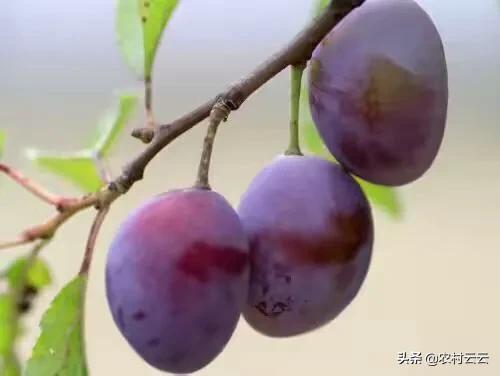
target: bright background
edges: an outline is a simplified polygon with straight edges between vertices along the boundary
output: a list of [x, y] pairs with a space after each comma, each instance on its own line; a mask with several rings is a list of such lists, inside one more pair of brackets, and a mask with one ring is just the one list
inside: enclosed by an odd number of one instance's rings
[[[495, 0], [419, 0], [441, 31], [449, 64], [450, 92], [449, 119], [443, 147], [431, 171], [418, 182], [400, 189], [405, 208], [404, 219], [398, 223], [376, 210], [376, 241], [373, 262], [364, 287], [352, 305], [328, 327], [308, 335], [288, 340], [270, 340], [250, 330], [243, 320], [223, 355], [198, 374], [218, 376], [289, 375], [500, 375], [500, 293], [500, 239], [500, 106], [498, 93], [500, 86], [500, 4]], [[8, 131], [7, 160], [61, 193], [76, 193], [72, 187], [32, 168], [23, 156], [23, 147], [35, 146], [45, 149], [70, 150], [83, 146], [92, 133], [96, 120], [110, 102], [113, 90], [138, 86], [120, 58], [114, 35], [114, 1], [17, 0], [4, 2], [0, 16], [0, 127]], [[240, 77], [289, 40], [308, 20], [313, 0], [204, 0], [183, 0], [165, 35], [155, 71], [156, 109], [159, 120], [168, 121], [192, 108]], [[115, 203], [100, 236], [90, 280], [86, 328], [91, 375], [159, 375], [136, 356], [121, 337], [110, 317], [104, 293], [104, 264], [107, 247], [120, 221], [147, 197], [171, 188], [189, 186], [194, 180], [204, 129], [200, 126], [171, 145], [149, 167], [145, 178], [125, 197]], [[247, 101], [223, 128], [217, 141], [211, 178], [214, 187], [236, 205], [252, 177], [287, 145], [288, 75], [285, 71]], [[92, 213], [81, 213], [60, 231], [44, 255], [52, 264], [57, 283], [40, 299], [28, 321], [29, 333], [22, 345], [22, 357], [27, 357], [38, 333], [37, 321], [58, 289], [77, 273]], [[5, 179], [0, 180], [0, 238], [11, 238], [21, 229], [45, 219], [53, 212]], [[397, 366], [397, 354], [404, 351], [439, 352], [490, 352], [490, 366]], [[115, 172], [143, 147], [139, 142], [124, 136], [112, 161]], [[23, 251], [17, 250], [1, 252], [0, 265]]]

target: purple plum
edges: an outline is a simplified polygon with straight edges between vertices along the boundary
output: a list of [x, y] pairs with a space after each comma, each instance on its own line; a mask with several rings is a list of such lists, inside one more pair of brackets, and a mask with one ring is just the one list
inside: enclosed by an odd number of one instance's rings
[[309, 75], [311, 112], [319, 132], [329, 150], [346, 169], [358, 176], [373, 183], [392, 186], [404, 185], [421, 177], [432, 165], [442, 143], [447, 116], [448, 96], [448, 76], [442, 40], [431, 18], [414, 0], [367, 0], [363, 5], [346, 16], [327, 36], [314, 51]]
[[173, 373], [190, 373], [205, 367], [222, 351], [232, 336], [246, 301], [249, 279], [249, 242], [238, 215], [223, 197], [212, 191], [193, 188], [168, 192], [151, 199], [133, 212], [121, 226], [111, 245], [106, 267], [106, 293], [112, 316], [119, 329], [134, 350], [149, 364], [161, 370]]
[[287, 337], [305, 333], [325, 325], [339, 315], [350, 303], [358, 293], [367, 274], [373, 246], [373, 225], [370, 206], [358, 183], [338, 165], [316, 157], [294, 156], [280, 156], [255, 177], [240, 203], [238, 212], [250, 239], [250, 286], [248, 302], [244, 312], [244, 319], [256, 330], [270, 337]]

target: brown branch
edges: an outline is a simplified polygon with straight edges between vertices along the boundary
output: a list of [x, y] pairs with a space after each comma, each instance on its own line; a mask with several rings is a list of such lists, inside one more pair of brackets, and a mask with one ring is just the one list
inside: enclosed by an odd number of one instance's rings
[[81, 267], [78, 275], [84, 275], [88, 274], [90, 267], [96, 242], [100, 229], [109, 210], [109, 206], [105, 206], [98, 211], [95, 218], [90, 231], [85, 250], [85, 252]]
[[54, 206], [58, 207], [62, 205], [68, 201], [68, 199], [50, 192], [43, 187], [39, 184], [30, 179], [24, 175], [19, 171], [5, 164], [0, 163], [0, 172], [5, 174], [21, 186], [34, 195], [43, 201]]
[[[284, 48], [255, 69], [255, 70], [235, 84], [231, 86], [223, 93], [210, 100], [169, 124], [157, 126], [152, 142], [135, 158], [125, 166], [121, 175], [115, 179], [99, 192], [76, 199], [67, 199], [58, 205], [60, 213], [49, 221], [24, 232], [20, 238], [14, 241], [4, 243], [0, 243], [0, 249], [28, 243], [40, 239], [46, 239], [52, 237], [58, 228], [76, 213], [93, 205], [98, 209], [107, 207], [121, 195], [127, 192], [134, 183], [142, 179], [146, 167], [155, 156], [172, 141], [202, 121], [209, 117], [216, 104], [221, 103], [231, 111], [237, 110], [247, 98], [273, 77], [289, 66], [299, 64], [310, 59], [313, 50], [334, 26], [339, 22], [353, 9], [363, 4], [365, 0], [333, 0], [323, 14], [313, 21]], [[147, 128], [133, 130], [138, 133]]]
[[[55, 216], [46, 222], [31, 228], [23, 232], [17, 240], [0, 243], [0, 250], [30, 243], [39, 239], [50, 239], [61, 225], [81, 210], [94, 206], [99, 206], [102, 198], [112, 194], [111, 190], [107, 189], [98, 194], [94, 194], [85, 196], [80, 199], [75, 199], [67, 202], [64, 206], [60, 207], [60, 212]], [[107, 199], [112, 201], [114, 200], [108, 197]]]
[[314, 20], [285, 47], [262, 64], [255, 70], [235, 84], [223, 93], [169, 124], [162, 125], [158, 128], [152, 143], [148, 145], [144, 151], [125, 167], [122, 175], [114, 181], [122, 190], [126, 191], [137, 181], [142, 179], [147, 164], [168, 144], [182, 134], [207, 118], [216, 102], [220, 99], [233, 110], [237, 110], [248, 97], [268, 81], [290, 65], [300, 64], [309, 59], [314, 49], [333, 27], [355, 8], [363, 4], [365, 0], [334, 0], [328, 8], [319, 17]]

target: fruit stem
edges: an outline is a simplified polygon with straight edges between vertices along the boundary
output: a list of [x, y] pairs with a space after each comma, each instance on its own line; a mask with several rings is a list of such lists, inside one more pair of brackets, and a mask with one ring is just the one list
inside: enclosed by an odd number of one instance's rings
[[224, 99], [219, 98], [216, 102], [211, 111], [209, 122], [209, 126], [204, 141], [203, 149], [198, 170], [197, 179], [195, 186], [196, 188], [209, 190], [211, 189], [208, 178], [213, 146], [215, 139], [216, 133], [221, 122], [226, 121], [231, 109], [229, 105], [225, 103]]
[[300, 148], [299, 137], [299, 114], [301, 87], [303, 73], [306, 67], [305, 63], [294, 65], [291, 68], [291, 80], [290, 103], [290, 136], [289, 145], [284, 155], [303, 155]]
[[98, 235], [105, 218], [109, 210], [110, 206], [104, 206], [98, 211], [94, 220], [92, 224], [86, 244], [84, 257], [80, 268], [79, 275], [82, 276], [88, 275]]

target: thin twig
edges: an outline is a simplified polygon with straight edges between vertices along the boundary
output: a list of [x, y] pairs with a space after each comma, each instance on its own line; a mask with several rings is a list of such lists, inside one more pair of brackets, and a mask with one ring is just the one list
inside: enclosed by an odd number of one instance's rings
[[19, 171], [5, 164], [0, 163], [0, 172], [5, 174], [21, 186], [34, 195], [43, 201], [56, 207], [67, 199], [63, 197], [50, 192], [40, 185], [27, 177]]
[[14, 247], [30, 243], [39, 239], [47, 239], [51, 238], [59, 227], [75, 214], [82, 210], [99, 204], [100, 195], [96, 194], [82, 197], [82, 198], [73, 202], [68, 202], [68, 206], [62, 208], [58, 214], [46, 222], [24, 231], [17, 240], [0, 243], [0, 250]]
[[85, 252], [81, 267], [79, 272], [79, 276], [88, 274], [90, 267], [96, 242], [100, 229], [109, 210], [109, 206], [105, 206], [98, 211], [95, 218], [90, 231], [85, 250]]
[[21, 246], [32, 242], [32, 240], [27, 238], [23, 236], [17, 239], [4, 242], [0, 243], [0, 250]]

